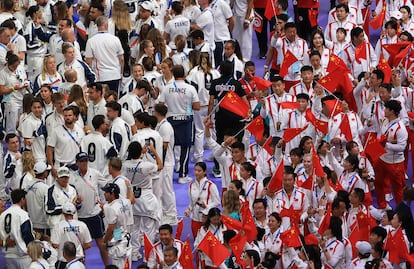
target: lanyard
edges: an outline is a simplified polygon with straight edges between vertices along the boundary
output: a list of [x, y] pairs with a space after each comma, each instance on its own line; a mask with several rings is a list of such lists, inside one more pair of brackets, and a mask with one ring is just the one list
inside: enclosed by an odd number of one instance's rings
[[78, 147], [79, 148], [80, 148], [80, 144], [78, 142], [74, 137], [71, 132], [67, 129], [65, 125], [62, 125], [62, 126], [67, 133], [70, 137], [76, 144]]
[[251, 192], [253, 188], [256, 183], [257, 182], [253, 181], [252, 184], [251, 184], [249, 189], [245, 196], [246, 197], [248, 197], [249, 193]]
[[353, 176], [351, 178], [348, 183], [347, 191], [349, 192], [350, 188], [351, 188], [352, 184], [356, 177], [356, 172], [354, 172]]
[[216, 235], [220, 228], [220, 223], [215, 230], [213, 234], [214, 235]]
[[390, 126], [389, 125], [385, 132], [385, 135], [388, 135], [389, 130], [396, 124], [397, 124], [397, 121], [393, 122]]
[[72, 261], [66, 265], [66, 269], [69, 269], [71, 265], [79, 261], [76, 259]]
[[46, 268], [43, 264], [38, 261], [37, 260], [38, 265], [40, 265], [43, 269], [47, 269]]
[[[281, 231], [280, 227], [277, 231], [276, 235], [274, 237], [272, 243], [272, 247], [274, 245], [277, 239], [278, 239], [281, 232]], [[270, 237], [271, 233], [269, 233], [268, 238]]]

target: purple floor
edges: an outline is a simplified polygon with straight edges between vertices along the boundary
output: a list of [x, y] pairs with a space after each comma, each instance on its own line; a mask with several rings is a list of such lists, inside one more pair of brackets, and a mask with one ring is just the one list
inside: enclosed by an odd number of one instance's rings
[[[182, 218], [184, 211], [188, 204], [189, 200], [187, 194], [188, 184], [181, 185], [177, 183], [178, 175], [174, 173], [174, 187], [177, 199], [177, 208], [179, 217]], [[103, 264], [100, 257], [98, 249], [94, 243], [92, 248], [86, 251], [86, 264], [88, 269], [100, 269], [104, 268]], [[252, 60], [256, 63], [256, 76], [263, 76], [263, 67], [265, 60], [258, 59], [258, 50], [256, 38], [255, 33], [253, 33], [253, 56]], [[321, 5], [320, 13], [319, 18], [321, 25], [326, 25], [328, 10], [329, 6], [328, 1], [320, 1], [327, 4]], [[190, 220], [189, 218], [184, 218], [184, 230], [182, 236], [183, 241], [187, 236], [191, 237]], [[211, 170], [213, 166], [213, 162], [206, 162], [208, 166], [208, 178], [213, 180], [221, 191], [221, 180], [213, 177]], [[5, 263], [4, 258], [2, 254], [0, 254], [0, 269], [5, 268]], [[194, 164], [190, 162], [190, 176], [193, 176], [193, 170]], [[134, 262], [132, 268], [136, 268], [141, 262]], [[371, 36], [371, 40], [378, 40], [378, 35], [376, 36]], [[203, 157], [207, 157], [211, 152], [207, 150]], [[411, 179], [411, 173], [412, 171], [410, 166], [409, 171], [409, 175]], [[411, 180], [407, 183], [411, 185]]]

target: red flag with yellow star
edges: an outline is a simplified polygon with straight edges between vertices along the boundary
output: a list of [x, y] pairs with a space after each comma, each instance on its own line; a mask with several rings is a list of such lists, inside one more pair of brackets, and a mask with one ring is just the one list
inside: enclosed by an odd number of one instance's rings
[[317, 119], [315, 115], [312, 113], [311, 109], [307, 109], [305, 118], [318, 130], [324, 134], [327, 134], [328, 132], [328, 122]]
[[373, 29], [377, 29], [382, 27], [384, 23], [386, 10], [386, 6], [384, 2], [385, 1], [380, 1], [382, 4], [382, 8], [380, 13], [378, 13], [376, 17], [370, 21], [370, 24]]
[[187, 236], [187, 238], [183, 245], [182, 244], [180, 259], [179, 257], [179, 262], [182, 266], [184, 268], [194, 269], [193, 260], [193, 256], [190, 243], [190, 240]]
[[256, 239], [257, 234], [257, 230], [255, 222], [253, 218], [253, 216], [250, 210], [249, 202], [245, 200], [245, 203], [244, 201], [240, 210], [242, 221], [242, 228], [245, 232], [247, 242], [250, 242]]
[[246, 118], [250, 109], [248, 104], [241, 99], [235, 92], [231, 91], [229, 91], [221, 101], [219, 106], [222, 108], [242, 117], [242, 118]]
[[207, 231], [206, 235], [203, 238], [197, 248], [210, 258], [213, 263], [215, 267], [219, 267], [230, 255], [231, 254], [227, 248], [215, 237], [211, 231]]
[[275, 192], [280, 190], [281, 188], [282, 190], [283, 182], [282, 184], [283, 179], [284, 167], [284, 162], [283, 157], [282, 159], [278, 166], [276, 171], [272, 177], [268, 184], [268, 189]]
[[338, 73], [340, 76], [343, 71], [342, 69], [336, 69], [318, 80], [318, 84], [319, 84], [326, 89], [331, 92], [335, 92], [339, 82], [338, 77]]
[[298, 61], [298, 60], [294, 54], [289, 50], [286, 50], [288, 51], [284, 54], [284, 58], [283, 61], [281, 65], [279, 74], [282, 78], [288, 74], [288, 70], [290, 66], [294, 63]]
[[391, 262], [398, 263], [399, 265], [401, 259], [407, 260], [409, 254], [401, 227], [399, 227], [393, 236], [390, 230], [388, 233], [385, 243], [383, 247], [383, 249], [388, 251], [389, 253], [389, 259], [387, 259]]
[[338, 99], [333, 99], [331, 100], [327, 100], [323, 102], [329, 109], [330, 113], [330, 118], [331, 118], [343, 112], [343, 107], [341, 101]]
[[272, 142], [273, 138], [272, 136], [269, 136], [265, 142], [263, 146], [264, 151], [265, 149], [272, 157], [273, 153], [272, 150], [270, 146], [271, 142]]
[[352, 139], [352, 133], [349, 121], [347, 114], [343, 114], [342, 116], [342, 120], [340, 125], [339, 128], [347, 141], [351, 141]]
[[389, 53], [388, 64], [391, 66], [398, 66], [399, 62], [397, 62], [396, 57], [401, 51], [405, 49], [413, 43], [410, 42], [397, 42], [399, 43], [388, 44], [384, 44], [382, 45], [385, 50]]
[[242, 223], [239, 221], [235, 219], [229, 217], [223, 214], [221, 216], [221, 220], [224, 225], [229, 229], [235, 230], [239, 230], [238, 231], [242, 229]]
[[291, 141], [294, 138], [305, 130], [308, 126], [308, 125], [303, 126], [305, 127], [299, 128], [288, 128], [284, 130], [283, 136], [283, 140], [287, 143]]
[[278, 8], [278, 1], [276, 0], [268, 0], [267, 3], [265, 10], [264, 16], [270, 21], [275, 16], [280, 14], [280, 12]]
[[367, 60], [367, 49], [369, 49], [368, 44], [365, 42], [363, 42], [357, 46], [355, 50], [355, 61], [359, 64], [361, 63], [361, 59]]
[[329, 73], [339, 68], [340, 69], [347, 72], [350, 72], [349, 68], [347, 66], [343, 60], [341, 58], [334, 54], [331, 54], [329, 58], [329, 60], [327, 68], [327, 72]]
[[246, 125], [245, 129], [249, 131], [257, 140], [261, 140], [263, 138], [264, 130], [264, 120], [260, 115], [255, 118], [247, 125]]
[[[149, 259], [150, 254], [151, 252], [154, 248], [154, 247], [151, 241], [146, 234], [145, 232], [144, 234], [144, 252], [145, 260], [148, 261]], [[157, 253], [156, 255], [158, 256]]]
[[368, 136], [368, 140], [366, 143], [365, 152], [368, 157], [373, 165], [377, 162], [382, 155], [386, 153], [386, 151], [378, 139], [372, 135], [370, 135]]
[[272, 84], [271, 82], [262, 78], [255, 76], [254, 75], [253, 79], [256, 85], [257, 90], [262, 91], [269, 88]]
[[282, 102], [278, 103], [281, 107], [283, 109], [295, 109], [299, 108], [299, 103], [297, 102], [291, 102], [285, 101], [287, 102]]
[[301, 247], [301, 244], [302, 246], [299, 235], [300, 234], [298, 229], [297, 226], [293, 226], [288, 230], [280, 234], [280, 237], [283, 243], [284, 244], [288, 247], [294, 247], [292, 248]]
[[236, 263], [240, 265], [244, 268], [245, 268], [245, 263], [243, 259], [242, 258], [242, 254], [247, 240], [245, 235], [243, 235], [239, 232], [229, 241], [229, 245], [231, 248], [236, 259]]
[[390, 83], [392, 75], [392, 70], [387, 61], [384, 57], [382, 53], [380, 57], [379, 64], [377, 65], [377, 69], [383, 71], [384, 75], [384, 79], [383, 82], [386, 83]]

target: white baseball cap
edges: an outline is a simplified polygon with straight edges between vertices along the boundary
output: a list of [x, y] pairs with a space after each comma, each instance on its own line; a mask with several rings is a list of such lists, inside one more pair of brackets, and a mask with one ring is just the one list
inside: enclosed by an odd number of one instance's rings
[[69, 177], [70, 175], [69, 168], [65, 167], [61, 167], [57, 170], [57, 174], [58, 178], [65, 177]]
[[42, 162], [37, 162], [34, 166], [34, 171], [35, 175], [39, 175], [45, 172], [46, 171], [51, 169], [51, 166], [46, 164], [47, 163], [40, 161]]
[[147, 0], [143, 2], [140, 5], [143, 9], [153, 12], [155, 8], [154, 4], [151, 2], [153, 1]]
[[64, 204], [62, 208], [62, 211], [64, 214], [73, 215], [76, 213], [76, 207], [71, 203], [68, 202]]

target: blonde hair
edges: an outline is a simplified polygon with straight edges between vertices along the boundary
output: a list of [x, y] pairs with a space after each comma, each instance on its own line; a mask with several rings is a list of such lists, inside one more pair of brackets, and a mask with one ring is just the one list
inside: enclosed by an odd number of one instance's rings
[[158, 29], [154, 28], [155, 29], [152, 29], [148, 32], [147, 39], [151, 40], [155, 48], [155, 54], [158, 53], [162, 54], [161, 55], [161, 59], [164, 60], [164, 59], [169, 56], [166, 53], [166, 44], [164, 39], [161, 33]]
[[177, 52], [183, 52], [183, 51], [186, 46], [186, 42], [187, 42], [185, 37], [182, 35], [178, 35], [174, 38], [174, 42], [176, 47]]
[[239, 212], [240, 208], [241, 208], [241, 204], [240, 202], [238, 193], [232, 190], [228, 190], [224, 192], [223, 197], [223, 213], [226, 215], [228, 215], [233, 212]]
[[34, 178], [34, 171], [35, 159], [33, 154], [32, 151], [24, 151], [22, 154], [22, 172], [25, 173], [30, 173]]
[[200, 67], [204, 73], [208, 73], [213, 69], [211, 63], [210, 59], [210, 55], [206, 52], [201, 52], [200, 59]]
[[[42, 70], [41, 76], [42, 80], [46, 80], [47, 68], [47, 63], [49, 59], [54, 59], [56, 58], [52, 55], [47, 55], [49, 56], [45, 56], [43, 61]], [[54, 68], [56, 69], [56, 67]], [[56, 70], [55, 71], [56, 74]]]
[[73, 85], [70, 91], [68, 99], [68, 104], [70, 104], [73, 102], [75, 102], [79, 109], [81, 114], [83, 115], [87, 115], [87, 104], [86, 104], [84, 96], [82, 87], [80, 85], [74, 84], [76, 85]]
[[121, 0], [115, 0], [112, 5], [112, 19], [115, 25], [118, 30], [128, 30], [128, 31], [132, 29], [132, 24], [129, 13], [128, 8], [128, 6]]
[[30, 242], [27, 246], [27, 250], [29, 255], [33, 262], [34, 261], [38, 261], [41, 257], [42, 259], [42, 246], [40, 242], [41, 241], [34, 241]]
[[[139, 50], [137, 58], [137, 62], [145, 53], [144, 49], [145, 50], [148, 46], [149, 47], [150, 44], [153, 44], [151, 40], [146, 39], [146, 40], [141, 41], [139, 45]], [[153, 55], [151, 56], [149, 56], [153, 58], [155, 56]]]

